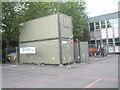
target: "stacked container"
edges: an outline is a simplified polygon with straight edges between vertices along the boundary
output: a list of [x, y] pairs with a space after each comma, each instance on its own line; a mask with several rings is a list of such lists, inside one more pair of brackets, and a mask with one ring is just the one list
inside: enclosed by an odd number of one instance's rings
[[80, 41], [74, 43], [74, 58], [75, 62], [82, 63], [84, 62], [85, 63], [89, 61], [88, 47], [88, 42], [78, 42]]
[[20, 54], [20, 62], [23, 63], [36, 63], [53, 64], [63, 64], [67, 63], [74, 62], [74, 50], [73, 43], [67, 43], [69, 42], [73, 42], [73, 39], [70, 39], [71, 35], [72, 37], [73, 35], [72, 18], [69, 16], [59, 13], [55, 14], [47, 16], [33, 20], [29, 21], [25, 23], [20, 31], [20, 48], [25, 47], [35, 47], [36, 53], [34, 54]]

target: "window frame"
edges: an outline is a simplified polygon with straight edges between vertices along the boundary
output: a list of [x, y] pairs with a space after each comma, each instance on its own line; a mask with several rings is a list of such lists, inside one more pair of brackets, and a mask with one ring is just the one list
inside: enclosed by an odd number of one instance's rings
[[95, 31], [95, 30], [94, 26], [95, 28], [94, 22], [91, 22], [89, 23], [90, 31]]
[[95, 22], [95, 26], [96, 30], [100, 30], [100, 23], [99, 22]]
[[[106, 20], [107, 26], [107, 28], [111, 28], [112, 26], [112, 24], [111, 20]], [[108, 26], [109, 25], [111, 26]]]
[[[105, 19], [104, 21], [100, 21], [101, 25], [101, 29], [105, 29], [106, 28], [106, 24]], [[104, 27], [103, 28], [103, 26], [104, 26]]]

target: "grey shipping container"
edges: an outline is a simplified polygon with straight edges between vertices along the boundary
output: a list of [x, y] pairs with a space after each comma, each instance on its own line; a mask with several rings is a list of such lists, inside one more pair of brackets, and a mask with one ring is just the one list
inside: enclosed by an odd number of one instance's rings
[[23, 26], [21, 30], [20, 31], [20, 42], [24, 42], [35, 41], [41, 40], [59, 38], [69, 38], [73, 35], [72, 24], [72, 18], [69, 16], [59, 13], [51, 15], [36, 19], [29, 21], [23, 24]]
[[75, 42], [74, 45], [74, 58], [75, 62], [80, 63], [80, 49], [79, 42]]
[[73, 42], [73, 39], [70, 39], [71, 36], [73, 36], [72, 23], [72, 18], [69, 16], [60, 13], [56, 13], [58, 14], [55, 14], [47, 16], [37, 19], [29, 21], [25, 23], [24, 24], [20, 32], [20, 48], [25, 47], [35, 47], [36, 51], [36, 53], [32, 54], [20, 54], [20, 62], [23, 63], [36, 63], [53, 64], [63, 64], [71, 62], [74, 62], [74, 50], [73, 43], [68, 44], [69, 40], [71, 42]]
[[[23, 63], [37, 63], [52, 64], [63, 64], [71, 62], [74, 62], [74, 57], [73, 53], [74, 55], [73, 50], [74, 48], [72, 43], [70, 44], [62, 43], [64, 44], [59, 44], [59, 39], [54, 39], [56, 40], [39, 41], [35, 42], [25, 43], [20, 44], [20, 47], [35, 47], [36, 51], [36, 53], [32, 54], [20, 54], [20, 62]], [[66, 39], [64, 39], [60, 42], [67, 41], [67, 42], [70, 40]]]
[[88, 42], [80, 42], [80, 61], [83, 62], [88, 62], [89, 60], [88, 47]]
[[78, 42], [74, 43], [74, 56], [75, 62], [82, 63], [83, 62], [87, 62], [89, 60], [88, 49], [88, 42]]

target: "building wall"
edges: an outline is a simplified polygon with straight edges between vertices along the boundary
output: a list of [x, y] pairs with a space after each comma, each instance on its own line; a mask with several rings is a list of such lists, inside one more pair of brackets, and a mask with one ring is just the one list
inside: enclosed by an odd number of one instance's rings
[[120, 37], [118, 26], [118, 21], [119, 17], [118, 16], [118, 12], [116, 12], [114, 13], [108, 14], [95, 17], [90, 18], [88, 19], [89, 29], [91, 37], [91, 43], [94, 42], [96, 43], [93, 43], [97, 45], [100, 44], [106, 44], [109, 48], [109, 52], [113, 53], [115, 52], [117, 52], [115, 53], [120, 52], [118, 49], [120, 48], [118, 48], [120, 45], [120, 40], [118, 39], [120, 39], [119, 35]]

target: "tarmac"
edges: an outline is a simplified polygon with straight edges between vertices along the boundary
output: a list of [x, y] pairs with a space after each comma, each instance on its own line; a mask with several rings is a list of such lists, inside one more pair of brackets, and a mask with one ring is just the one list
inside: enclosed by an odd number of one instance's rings
[[17, 65], [7, 64], [3, 64], [1, 68], [0, 66], [0, 70], [2, 70], [2, 88], [83, 88], [83, 90], [87, 89], [88, 88], [118, 88], [118, 55], [116, 54], [114, 55], [110, 55], [105, 57], [97, 58], [91, 57], [90, 60], [89, 65], [88, 63], [84, 64], [77, 63], [69, 66], [57, 67], [59, 66], [46, 65], [40, 66], [36, 65], [24, 64]]

